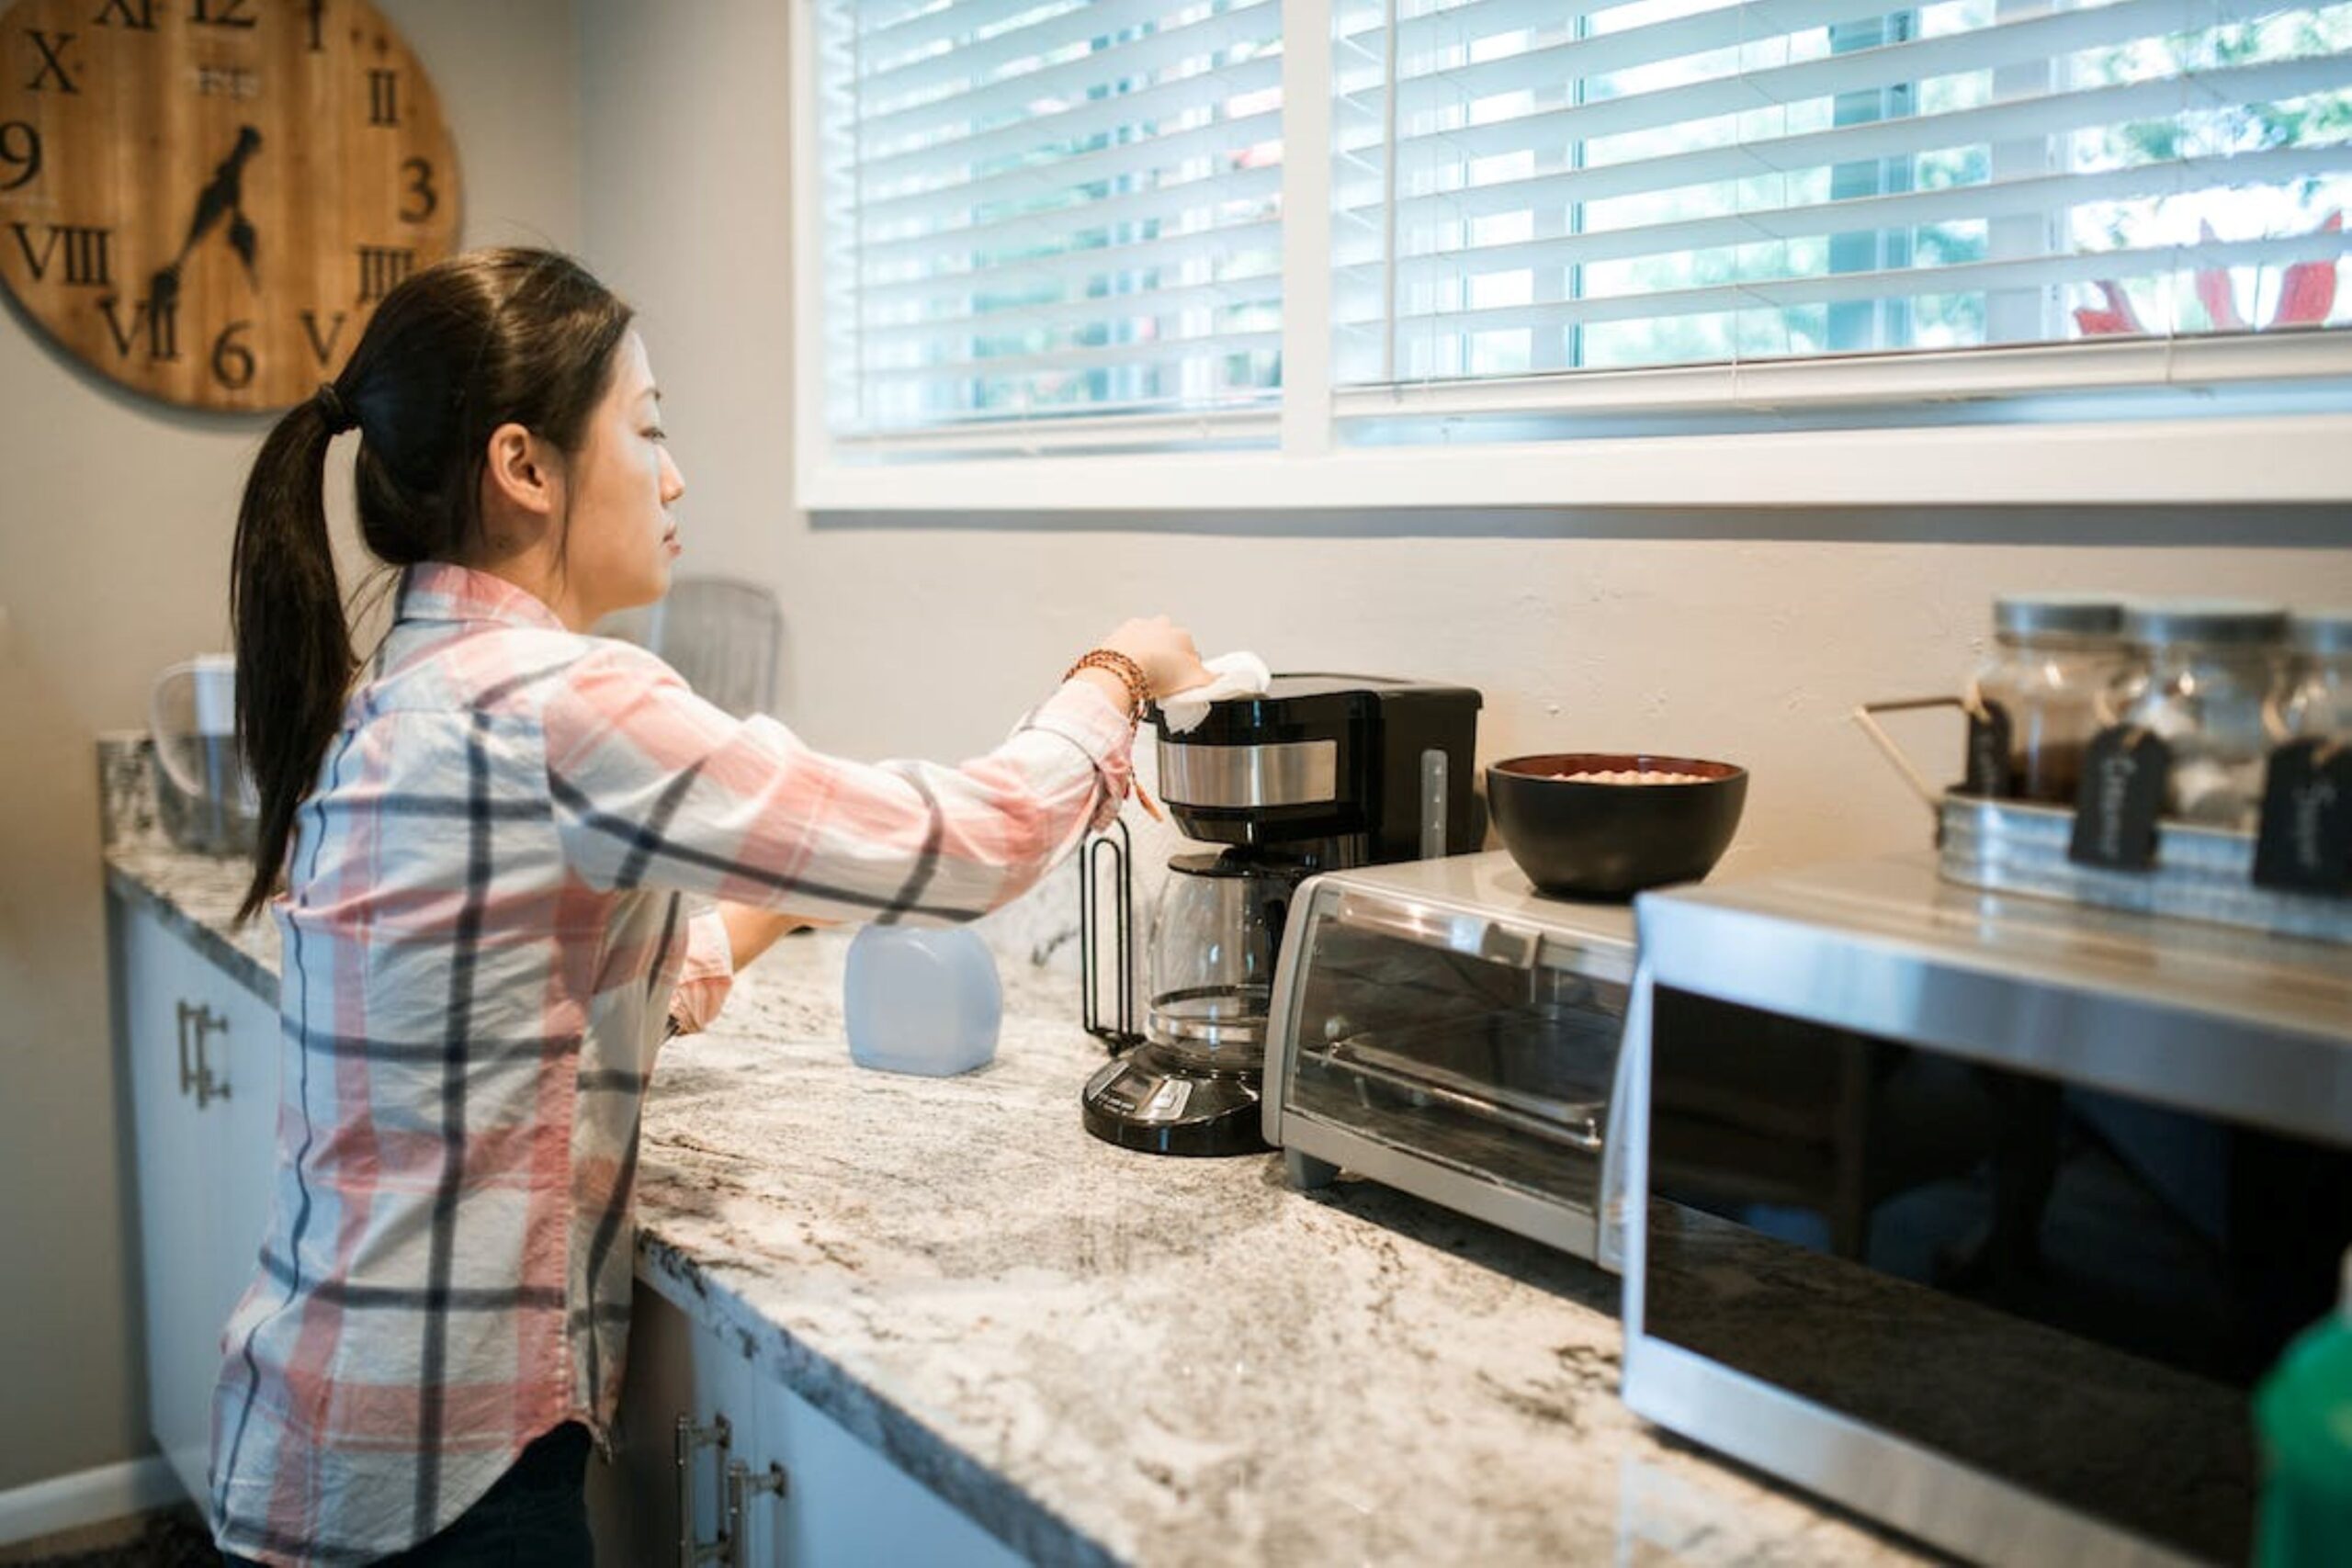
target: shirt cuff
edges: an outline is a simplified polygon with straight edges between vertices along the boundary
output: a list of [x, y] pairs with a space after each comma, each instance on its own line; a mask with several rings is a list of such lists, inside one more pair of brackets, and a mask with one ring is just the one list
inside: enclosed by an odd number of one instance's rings
[[718, 910], [712, 908], [692, 918], [687, 924], [687, 950], [669, 1008], [678, 1033], [698, 1032], [718, 1017], [730, 990], [735, 972], [730, 943]]
[[1093, 682], [1075, 678], [1066, 682], [1029, 717], [1024, 728], [1043, 729], [1067, 739], [1094, 760], [1102, 797], [1090, 824], [1091, 830], [1102, 831], [1116, 818], [1132, 784], [1132, 750], [1137, 727], [1129, 715]]

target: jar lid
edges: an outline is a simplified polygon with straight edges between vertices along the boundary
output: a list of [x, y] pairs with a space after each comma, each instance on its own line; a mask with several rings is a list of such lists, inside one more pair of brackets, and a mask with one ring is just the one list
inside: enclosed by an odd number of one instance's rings
[[2123, 620], [2123, 602], [2114, 595], [2050, 593], [2042, 594], [2004, 594], [1995, 598], [1994, 617], [1996, 633], [2019, 636], [2059, 635], [2095, 637], [2117, 635]]
[[2142, 602], [2129, 606], [2124, 616], [2126, 639], [2143, 646], [2160, 646], [2178, 643], [2247, 646], [2273, 645], [2283, 638], [2287, 626], [2287, 613], [2282, 605], [2259, 602], [2198, 599], [2171, 599]]
[[2296, 647], [2303, 652], [2324, 655], [2352, 654], [2352, 606], [2299, 612], [2293, 618], [2290, 635]]

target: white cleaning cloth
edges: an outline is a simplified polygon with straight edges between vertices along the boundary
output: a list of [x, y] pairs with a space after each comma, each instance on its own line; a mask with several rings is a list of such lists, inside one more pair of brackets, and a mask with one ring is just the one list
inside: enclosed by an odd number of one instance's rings
[[1204, 721], [1213, 702], [1265, 694], [1272, 677], [1267, 663], [1251, 652], [1234, 652], [1204, 661], [1213, 679], [1208, 682], [1160, 699], [1158, 705], [1169, 733], [1187, 733]]

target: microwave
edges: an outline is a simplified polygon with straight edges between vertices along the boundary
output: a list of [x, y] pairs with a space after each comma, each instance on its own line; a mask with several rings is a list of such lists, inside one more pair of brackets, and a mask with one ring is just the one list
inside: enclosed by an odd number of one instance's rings
[[1261, 1125], [1296, 1187], [1321, 1187], [1343, 1168], [1589, 1258], [1594, 1257], [1607, 1111], [1634, 975], [1634, 921], [1630, 907], [1540, 898], [1503, 852], [1325, 873], [1304, 883], [1293, 902], [1270, 998]]
[[1640, 953], [1611, 1103], [1605, 1210], [1622, 1223], [1626, 1404], [1645, 1419], [1964, 1557], [2003, 1564], [2243, 1562], [2251, 1550], [2257, 1479], [2250, 1393], [2290, 1337], [2328, 1312], [2352, 1228], [2352, 948], [1955, 887], [1922, 854], [1644, 896], [1637, 905]]

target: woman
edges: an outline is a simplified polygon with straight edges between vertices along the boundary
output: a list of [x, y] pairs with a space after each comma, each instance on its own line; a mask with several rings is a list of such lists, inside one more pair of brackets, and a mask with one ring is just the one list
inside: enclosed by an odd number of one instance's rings
[[[1123, 625], [995, 752], [956, 770], [912, 761], [864, 766], [817, 755], [770, 718], [734, 719], [698, 699], [655, 657], [584, 633], [604, 614], [659, 598], [680, 545], [669, 510], [684, 491], [660, 427], [657, 392], [628, 310], [572, 261], [543, 251], [476, 252], [414, 276], [383, 300], [344, 372], [271, 431], [247, 483], [233, 548], [239, 735], [261, 798], [254, 872], [240, 917], [270, 905], [284, 938], [279, 1184], [256, 1278], [228, 1323], [213, 1419], [213, 1531], [233, 1562], [590, 1563], [582, 1485], [588, 1445], [607, 1432], [619, 1388], [631, 1283], [631, 1207], [640, 1103], [664, 1028], [698, 1028], [718, 1009], [734, 970], [803, 920], [964, 920], [1018, 897], [1124, 798], [1134, 725], [1148, 700], [1205, 680], [1188, 636], [1164, 620]], [[363, 672], [352, 651], [322, 512], [322, 462], [335, 434], [356, 428], [357, 519], [368, 549], [402, 571], [392, 627]]]

